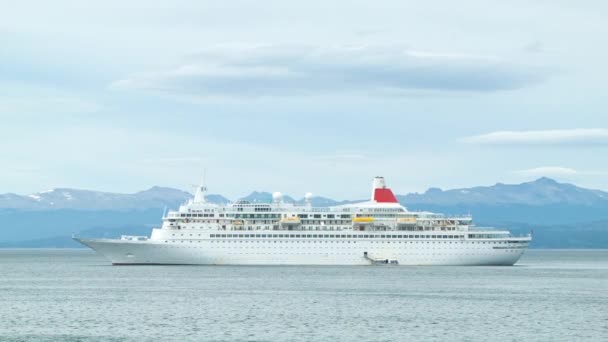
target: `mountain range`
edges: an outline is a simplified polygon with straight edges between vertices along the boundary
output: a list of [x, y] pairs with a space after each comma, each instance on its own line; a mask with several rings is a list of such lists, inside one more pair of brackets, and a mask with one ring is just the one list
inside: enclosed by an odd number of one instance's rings
[[[124, 194], [65, 188], [59, 188], [22, 196], [15, 194], [0, 194], [0, 209], [43, 210], [72, 209], [83, 210], [129, 210], [138, 209], [161, 208], [168, 206], [174, 207], [182, 203], [193, 195], [177, 189], [156, 186], [147, 190], [138, 192], [133, 194]], [[221, 198], [213, 199], [221, 202]]]
[[[608, 192], [583, 188], [567, 183], [561, 183], [549, 178], [540, 178], [534, 181], [517, 184], [501, 184], [446, 190], [431, 188], [423, 193], [412, 193], [396, 196], [399, 202], [411, 210], [424, 210], [452, 214], [472, 213], [478, 225], [490, 225], [508, 228], [517, 233], [525, 233], [533, 228], [537, 234], [533, 245], [537, 247], [578, 248], [608, 248]], [[0, 194], [0, 223], [0, 246], [9, 247], [62, 247], [75, 246], [68, 236], [74, 233], [96, 236], [114, 236], [124, 233], [148, 234], [150, 228], [159, 224], [164, 209], [177, 207], [193, 196], [189, 192], [166, 187], [153, 187], [147, 190], [129, 194], [124, 194], [65, 188], [60, 188], [28, 195]], [[329, 206], [356, 202], [360, 200], [338, 200], [317, 196], [311, 199], [313, 206]], [[272, 193], [255, 191], [239, 199], [254, 202], [271, 202]], [[218, 193], [205, 196], [209, 202], [225, 204], [231, 201]], [[301, 204], [304, 200], [285, 195], [283, 201]]]
[[566, 183], [560, 183], [552, 179], [544, 177], [531, 182], [516, 184], [508, 184], [498, 183], [492, 186], [483, 186], [443, 191], [437, 188], [431, 188], [422, 194], [416, 193], [398, 197], [399, 202], [417, 204], [450, 205], [475, 204], [482, 204], [503, 205], [508, 204], [531, 205], [566, 204], [583, 205], [608, 204], [608, 193], [603, 191], [587, 189]]
[[[403, 205], [461, 206], [466, 205], [525, 205], [536, 206], [560, 204], [592, 206], [602, 206], [608, 204], [608, 192], [583, 188], [567, 183], [560, 183], [552, 179], [544, 177], [531, 182], [516, 184], [506, 184], [498, 183], [494, 185], [447, 190], [432, 187], [423, 193], [412, 193], [396, 196]], [[156, 186], [149, 189], [131, 194], [114, 193], [65, 188], [58, 188], [28, 195], [0, 194], [0, 209], [41, 210], [74, 209], [83, 210], [125, 210], [159, 208], [168, 207], [173, 209], [193, 196], [190, 193], [173, 188]], [[338, 200], [314, 195], [312, 202], [314, 206], [330, 206], [366, 200]], [[248, 195], [237, 199], [253, 202], [272, 202], [271, 192], [255, 191]], [[231, 200], [219, 194], [210, 194], [205, 197], [210, 202], [220, 204], [228, 204]], [[288, 195], [284, 195], [283, 200], [290, 203], [303, 204], [304, 198], [296, 199]]]

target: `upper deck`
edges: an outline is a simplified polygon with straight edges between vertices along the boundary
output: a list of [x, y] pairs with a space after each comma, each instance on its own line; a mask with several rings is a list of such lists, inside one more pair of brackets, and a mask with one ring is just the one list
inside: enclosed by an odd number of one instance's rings
[[272, 203], [253, 203], [245, 201], [239, 201], [225, 205], [219, 205], [206, 202], [203, 186], [198, 189], [194, 199], [183, 205], [176, 211], [170, 211], [163, 219], [163, 229], [239, 230], [287, 230], [316, 231], [389, 231], [393, 230], [408, 231], [467, 231], [472, 224], [472, 219], [469, 215], [452, 217], [430, 212], [411, 212], [401, 205], [380, 176], [374, 179], [371, 199], [367, 201], [328, 207], [314, 207], [311, 203], [311, 195], [307, 194], [304, 205], [284, 202], [281, 193], [274, 193]]

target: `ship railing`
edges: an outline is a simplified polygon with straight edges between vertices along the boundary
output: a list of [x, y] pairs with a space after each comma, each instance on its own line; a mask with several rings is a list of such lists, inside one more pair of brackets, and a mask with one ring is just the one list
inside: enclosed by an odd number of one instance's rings
[[488, 226], [474, 226], [472, 225], [468, 227], [469, 229], [467, 230], [472, 231], [500, 231], [505, 230], [496, 227]]

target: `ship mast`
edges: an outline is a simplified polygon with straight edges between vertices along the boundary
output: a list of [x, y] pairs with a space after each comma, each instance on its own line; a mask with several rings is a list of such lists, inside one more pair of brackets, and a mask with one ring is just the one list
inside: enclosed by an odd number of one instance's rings
[[201, 184], [197, 189], [194, 198], [193, 203], [205, 203], [206, 201], [205, 196], [207, 189], [205, 185], [206, 171], [206, 169], [204, 169], [203, 174], [202, 181], [201, 179]]

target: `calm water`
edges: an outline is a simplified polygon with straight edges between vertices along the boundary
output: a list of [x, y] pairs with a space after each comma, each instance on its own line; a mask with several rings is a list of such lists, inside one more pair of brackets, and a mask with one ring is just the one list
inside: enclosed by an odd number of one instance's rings
[[529, 251], [516, 267], [289, 267], [149, 266], [113, 267], [89, 250], [0, 250], [0, 341], [278, 341], [403, 341], [407, 340], [520, 341], [608, 341], [608, 251]]

